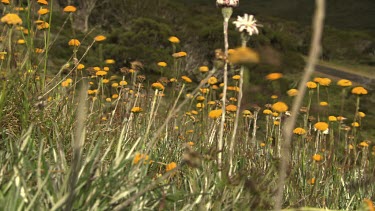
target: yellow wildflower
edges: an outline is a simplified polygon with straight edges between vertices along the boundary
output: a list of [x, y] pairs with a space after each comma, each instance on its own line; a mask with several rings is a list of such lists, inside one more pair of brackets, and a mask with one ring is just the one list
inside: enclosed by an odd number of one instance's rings
[[131, 112], [135, 113], [139, 113], [143, 111], [143, 109], [139, 107], [133, 107], [131, 110]]
[[328, 102], [323, 101], [318, 104], [321, 106], [328, 106]]
[[329, 126], [328, 125], [326, 122], [317, 122], [314, 126], [317, 130], [322, 131], [323, 131], [327, 130]]
[[298, 94], [298, 90], [296, 89], [291, 89], [287, 91], [288, 96], [296, 96]]
[[327, 78], [321, 78], [321, 79], [318, 83], [322, 86], [329, 86], [331, 82], [331, 79]]
[[310, 89], [315, 89], [317, 86], [318, 85], [314, 82], [311, 81], [307, 82], [306, 86]]
[[80, 45], [80, 41], [77, 39], [71, 39], [68, 43], [69, 46], [79, 46]]
[[338, 81], [337, 84], [338, 85], [342, 87], [347, 87], [352, 85], [352, 82], [350, 80], [344, 79], [342, 79]]
[[178, 165], [174, 162], [172, 162], [166, 165], [166, 170], [167, 172], [172, 170], [176, 168], [177, 166]]
[[213, 76], [208, 79], [208, 83], [212, 85], [216, 84], [218, 81], [216, 77]]
[[232, 77], [233, 78], [231, 79], [238, 80], [242, 77], [239, 75], [235, 75]]
[[120, 86], [126, 86], [128, 83], [124, 80], [123, 80], [119, 82]]
[[17, 14], [9, 13], [7, 14], [1, 18], [1, 22], [5, 23], [9, 25], [13, 25], [22, 24], [22, 20]]
[[286, 112], [288, 110], [288, 106], [283, 102], [278, 102], [274, 104], [273, 103], [272, 108], [273, 110], [278, 112], [281, 113]]
[[184, 83], [191, 83], [192, 81], [189, 77], [185, 76], [180, 77], [186, 82]]
[[323, 156], [322, 156], [319, 154], [314, 154], [312, 157], [313, 160], [318, 162], [322, 160], [323, 160]]
[[114, 64], [115, 62], [115, 60], [113, 59], [106, 59], [105, 62], [107, 64]]
[[354, 94], [359, 95], [364, 95], [368, 94], [368, 92], [365, 88], [358, 86], [360, 87], [357, 87], [353, 88], [351, 92]]
[[268, 114], [272, 114], [272, 111], [268, 109], [265, 109], [263, 112], [263, 114], [270, 115]]
[[233, 112], [235, 112], [237, 110], [237, 106], [235, 105], [229, 104], [231, 105], [227, 105], [226, 107], [226, 111]]
[[166, 67], [167, 65], [167, 63], [165, 62], [158, 62], [157, 65], [161, 67]]
[[298, 135], [302, 135], [306, 133], [306, 130], [300, 127], [298, 127], [294, 129], [293, 132], [293, 133]]
[[209, 70], [210, 69], [206, 66], [201, 66], [200, 68], [199, 66], [199, 71], [202, 72], [208, 72]]
[[75, 10], [77, 10], [75, 6], [74, 6], [68, 5], [70, 6], [67, 6], [62, 10], [67, 13], [73, 13], [77, 11]]
[[171, 36], [171, 38], [170, 36], [168, 40], [172, 43], [178, 43], [181, 41], [175, 36]]
[[329, 116], [328, 119], [330, 122], [336, 122], [337, 120], [338, 119], [334, 116]]
[[222, 114], [222, 110], [220, 109], [216, 109], [218, 110], [213, 110], [209, 112], [208, 117], [209, 115], [209, 118], [215, 119], [221, 116]]
[[100, 42], [106, 40], [106, 37], [103, 35], [99, 35], [94, 38], [94, 39], [96, 42]]
[[159, 82], [154, 83], [152, 84], [152, 88], [157, 89], [161, 91], [164, 90], [165, 87]]
[[271, 73], [267, 75], [266, 78], [268, 80], [272, 80], [270, 81], [277, 80], [283, 77], [283, 74], [281, 73]]
[[45, 8], [40, 8], [42, 9], [39, 9], [37, 13], [40, 15], [45, 15], [45, 14], [49, 13], [49, 10]]

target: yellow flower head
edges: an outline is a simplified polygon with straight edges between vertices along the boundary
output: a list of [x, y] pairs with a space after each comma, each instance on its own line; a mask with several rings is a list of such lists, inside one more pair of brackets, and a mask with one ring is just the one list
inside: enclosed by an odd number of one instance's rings
[[78, 64], [77, 69], [77, 70], [81, 70], [85, 68], [86, 67], [82, 64]]
[[310, 89], [315, 89], [317, 86], [318, 85], [314, 82], [310, 81], [306, 83], [306, 86]]
[[143, 109], [139, 107], [133, 107], [131, 110], [131, 112], [135, 113], [139, 113], [143, 111]]
[[192, 81], [189, 77], [185, 76], [180, 77], [183, 79], [185, 83], [191, 83]]
[[177, 79], [176, 78], [172, 78], [168, 80], [171, 82], [177, 82]]
[[323, 79], [319, 77], [315, 77], [313, 80], [314, 82], [318, 83]]
[[321, 79], [318, 83], [322, 86], [329, 86], [331, 82], [331, 79], [327, 78], [321, 78]]
[[106, 102], [111, 102], [111, 98], [106, 98]]
[[328, 106], [328, 102], [323, 101], [318, 104], [321, 106]]
[[96, 42], [100, 42], [106, 40], [106, 37], [102, 35], [99, 35], [94, 38], [94, 39]]
[[120, 86], [126, 86], [128, 83], [124, 80], [123, 80], [119, 82]]
[[136, 153], [135, 157], [134, 155], [133, 163], [134, 165], [139, 163], [139, 161], [144, 160], [144, 162], [148, 161], [149, 160], [149, 156], [145, 154]]
[[330, 122], [336, 122], [337, 120], [338, 119], [334, 116], [329, 116], [328, 119]]
[[167, 63], [165, 62], [158, 62], [157, 65], [161, 67], [166, 67], [167, 65]]
[[200, 68], [199, 66], [199, 71], [202, 72], [208, 72], [209, 70], [210, 69], [206, 66], [201, 66]]
[[315, 184], [316, 179], [314, 178], [312, 178], [308, 180], [308, 184], [313, 185]]
[[97, 71], [96, 74], [96, 76], [103, 76], [107, 75], [107, 72], [105, 71], [99, 70], [101, 71]]
[[238, 47], [240, 48], [236, 48], [233, 53], [228, 56], [228, 59], [230, 63], [235, 64], [255, 63], [257, 63], [259, 62], [259, 57], [257, 53], [251, 49], [246, 47]]
[[358, 122], [353, 122], [352, 125], [354, 127], [359, 127], [360, 126]]
[[327, 130], [329, 126], [328, 125], [326, 122], [317, 122], [314, 126], [317, 130], [322, 131], [323, 131]]
[[366, 141], [362, 141], [359, 145], [361, 147], [369, 147], [369, 145]]
[[159, 82], [156, 82], [152, 84], [152, 88], [157, 89], [160, 91], [164, 90], [165, 87]]
[[40, 8], [42, 9], [39, 9], [37, 13], [40, 15], [45, 15], [45, 14], [49, 13], [49, 10], [45, 8]]
[[271, 110], [267, 109], [266, 108], [263, 112], [263, 114], [269, 115], [273, 113]]
[[188, 56], [187, 55], [187, 53], [182, 51], [182, 52], [173, 53], [172, 56], [175, 58], [180, 58]]
[[235, 75], [232, 77], [233, 78], [231, 79], [238, 80], [242, 77], [239, 75]]
[[167, 172], [172, 170], [176, 168], [177, 166], [178, 165], [174, 162], [172, 162], [166, 165], [166, 170]]
[[38, 0], [37, 3], [41, 5], [48, 5], [48, 4], [47, 0]]
[[110, 85], [114, 88], [116, 88], [120, 85], [117, 83], [112, 83], [112, 85]]
[[171, 38], [170, 36], [168, 40], [172, 43], [179, 43], [180, 42], [179, 38], [178, 38], [175, 36], [171, 36]]
[[273, 110], [278, 112], [281, 113], [286, 112], [288, 110], [288, 106], [283, 102], [278, 102], [274, 104], [273, 103], [272, 108]]
[[319, 154], [314, 154], [312, 157], [313, 160], [317, 162], [321, 161], [322, 159], [323, 161], [323, 156], [322, 156]]
[[298, 135], [302, 135], [306, 133], [306, 130], [300, 127], [298, 127], [294, 129], [293, 132], [293, 133]]
[[366, 116], [364, 112], [358, 112], [359, 117], [364, 118]]
[[217, 83], [218, 83], [218, 81], [216, 77], [213, 76], [209, 78], [208, 81], [209, 84], [213, 85]]
[[196, 108], [204, 108], [204, 104], [202, 103], [197, 103], [196, 106]]
[[271, 99], [278, 99], [278, 96], [276, 95], [271, 95]]
[[9, 25], [13, 25], [22, 24], [22, 20], [17, 14], [9, 13], [7, 14], [1, 18], [1, 22], [4, 23], [8, 24]]
[[200, 88], [200, 92], [203, 94], [205, 94], [209, 93], [209, 88]]
[[267, 75], [266, 78], [268, 80], [272, 80], [270, 81], [277, 80], [283, 77], [283, 74], [281, 73], [271, 73]]
[[298, 90], [296, 89], [291, 89], [287, 91], [288, 96], [296, 96], [298, 94]]
[[49, 23], [47, 22], [43, 22], [45, 21], [42, 22], [37, 24], [37, 29], [39, 30], [48, 29], [49, 27]]
[[205, 97], [200, 95], [201, 96], [198, 96], [196, 97], [197, 101], [204, 101], [205, 99]]
[[113, 59], [106, 59], [105, 62], [107, 64], [114, 64], [115, 62], [115, 60]]
[[69, 46], [79, 46], [80, 45], [80, 41], [77, 39], [71, 39], [68, 43]]
[[8, 0], [1, 0], [1, 4], [2, 3], [6, 5], [10, 4], [10, 1]]
[[351, 92], [352, 92], [352, 94], [360, 95], [364, 95], [368, 94], [368, 92], [365, 88], [358, 86], [360, 87], [357, 87], [353, 88]]
[[222, 114], [222, 110], [220, 109], [216, 109], [218, 110], [213, 110], [209, 112], [208, 116], [210, 117], [208, 118], [215, 119], [221, 116]]
[[27, 42], [23, 39], [19, 39], [18, 41], [17, 39], [17, 44], [20, 44], [21, 45], [26, 43]]
[[338, 81], [337, 84], [339, 86], [344, 87], [348, 87], [352, 85], [352, 82], [350, 80], [344, 79], [342, 79]]
[[67, 13], [73, 13], [77, 11], [75, 10], [77, 10], [75, 6], [74, 6], [68, 5], [70, 6], [67, 6], [62, 10]]
[[235, 112], [237, 110], [237, 106], [235, 105], [229, 104], [231, 105], [227, 105], [226, 107], [226, 111], [233, 112]]
[[116, 99], [120, 96], [117, 94], [113, 94], [112, 97], [114, 99]]

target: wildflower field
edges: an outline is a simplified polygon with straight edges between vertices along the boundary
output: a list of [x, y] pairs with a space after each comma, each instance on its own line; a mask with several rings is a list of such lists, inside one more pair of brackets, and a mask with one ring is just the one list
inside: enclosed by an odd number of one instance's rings
[[[312, 74], [319, 54], [320, 34], [324, 18], [324, 0], [317, 0], [310, 54], [305, 68], [296, 75], [287, 76], [281, 72], [265, 73], [259, 81], [253, 81], [254, 69], [265, 58], [252, 47], [252, 39], [262, 33], [262, 21], [249, 14], [233, 17], [232, 13], [239, 0], [215, 2], [223, 17], [223, 41], [221, 49], [215, 50], [211, 63], [197, 64], [195, 69], [186, 69], [186, 63], [192, 59], [177, 35], [170, 33], [164, 42], [168, 42], [169, 57], [149, 64], [134, 59], [125, 66], [119, 67], [119, 62], [103, 53], [103, 48], [114, 43], [103, 33], [79, 33], [72, 26], [78, 9], [71, 4], [56, 12], [50, 0], [30, 0], [21, 5], [9, 0], [2, 0], [0, 59], [0, 210], [261, 210], [375, 210], [375, 157], [374, 130], [366, 125], [372, 125], [374, 110], [365, 113], [363, 107], [374, 100], [371, 88], [340, 77], [331, 78]], [[257, 103], [248, 91], [254, 83], [261, 84], [273, 93], [258, 91], [264, 101]], [[70, 57], [58, 59], [64, 61], [62, 67], [49, 59], [60, 50], [68, 49]], [[230, 24], [236, 27], [234, 31], [241, 42], [232, 47], [228, 38]], [[54, 25], [53, 13], [62, 14], [62, 25]], [[58, 35], [67, 31], [70, 37], [67, 41]], [[147, 64], [155, 68], [152, 74], [145, 71]]]

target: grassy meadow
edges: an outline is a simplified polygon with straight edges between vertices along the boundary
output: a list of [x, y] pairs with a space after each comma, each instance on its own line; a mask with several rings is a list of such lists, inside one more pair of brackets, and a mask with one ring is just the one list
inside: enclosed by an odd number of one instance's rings
[[[56, 12], [51, 2], [28, 0], [29, 7], [22, 7], [6, 0], [2, 0], [0, 59], [0, 210], [269, 210], [274, 210], [282, 157], [287, 157], [290, 161], [285, 169], [286, 177], [282, 198], [282, 207], [286, 210], [375, 210], [375, 153], [372, 103], [374, 94], [368, 88], [344, 79], [315, 76], [307, 83], [303, 103], [296, 113], [291, 112], [293, 101], [299, 94], [300, 73], [286, 74], [275, 71], [256, 76], [254, 72], [262, 61], [269, 59], [255, 49], [247, 47], [257, 35], [250, 36], [233, 28], [234, 17], [229, 21], [231, 34], [239, 37], [243, 45], [224, 47], [216, 50], [210, 63], [196, 62], [182, 39], [171, 33], [166, 40], [155, 40], [147, 45], [158, 46], [160, 41], [168, 45], [159, 52], [169, 52], [167, 57], [147, 63], [134, 59], [119, 68], [119, 62], [106, 54], [107, 45], [116, 50], [116, 44], [103, 33], [90, 32], [83, 34], [72, 27], [77, 8], [69, 5]], [[289, 154], [283, 153], [283, 143], [287, 132], [293, 134]], [[283, 131], [286, 122], [293, 116], [298, 118], [293, 131]], [[138, 26], [159, 24], [148, 20], [139, 20]], [[138, 42], [126, 42], [134, 50]], [[56, 56], [67, 52], [69, 57]], [[154, 71], [145, 70], [147, 66], [152, 66]], [[254, 102], [255, 96], [262, 101]]]

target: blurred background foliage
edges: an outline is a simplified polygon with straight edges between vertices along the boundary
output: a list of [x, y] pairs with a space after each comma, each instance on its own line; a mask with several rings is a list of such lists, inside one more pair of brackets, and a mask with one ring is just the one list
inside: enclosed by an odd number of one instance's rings
[[[172, 52], [171, 47], [167, 40], [169, 36], [174, 35], [180, 38], [181, 42], [178, 50], [186, 51], [193, 59], [194, 64], [185, 64], [191, 68], [198, 64], [210, 64], [214, 55], [214, 50], [222, 47], [222, 18], [220, 10], [214, 7], [214, 1], [194, 0], [182, 0], [178, 1], [168, 0], [105, 0], [101, 1], [93, 0], [73, 0], [69, 1], [56, 1], [55, 9], [59, 10], [68, 4], [72, 4], [78, 7], [78, 12], [74, 16], [75, 29], [82, 32], [81, 38], [92, 30], [92, 36], [98, 33], [106, 34], [109, 39], [103, 49], [105, 58], [115, 58], [118, 67], [125, 66], [132, 60], [137, 60], [143, 62], [146, 70], [151, 72], [157, 68], [155, 64], [159, 61], [168, 61]], [[312, 1], [299, 1], [273, 0], [267, 1], [253, 0], [251, 1], [242, 1], [239, 7], [234, 10], [233, 20], [238, 15], [245, 13], [255, 14], [259, 22], [263, 25], [260, 36], [253, 36], [249, 44], [261, 53], [264, 63], [259, 66], [270, 68], [264, 71], [299, 72], [303, 66], [303, 60], [300, 55], [307, 54], [309, 46], [311, 30], [310, 23], [314, 5]], [[362, 0], [359, 5], [353, 0], [327, 1], [327, 24], [323, 39], [323, 51], [322, 60], [344, 60], [348, 62], [373, 65], [375, 61], [375, 40], [374, 36], [375, 26], [372, 20], [375, 1]], [[237, 47], [240, 43], [239, 33], [234, 30], [234, 25], [230, 25], [230, 47]], [[277, 55], [278, 61], [268, 61], [273, 55]], [[62, 50], [61, 54], [68, 56], [70, 52]], [[70, 38], [71, 34], [67, 31], [63, 36]], [[87, 16], [88, 28], [83, 27]], [[86, 61], [91, 63], [92, 59], [88, 56]], [[63, 18], [54, 18], [53, 20], [63, 20]], [[92, 9], [88, 9], [91, 5]]]

